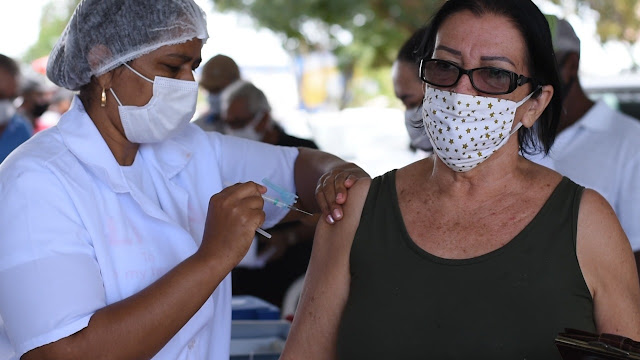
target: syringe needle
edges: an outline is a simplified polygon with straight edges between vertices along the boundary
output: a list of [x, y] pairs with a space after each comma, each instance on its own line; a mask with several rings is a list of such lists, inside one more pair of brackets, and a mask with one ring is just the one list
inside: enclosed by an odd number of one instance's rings
[[291, 205], [289, 205], [283, 202], [276, 199], [271, 198], [265, 195], [262, 195], [262, 198], [266, 201], [271, 203], [276, 206], [282, 207], [286, 207], [289, 209], [304, 213], [310, 216], [314, 215], [310, 213], [295, 207]]
[[308, 212], [292, 206], [289, 207], [289, 208], [300, 212], [306, 214], [310, 216], [313, 216], [313, 214]]

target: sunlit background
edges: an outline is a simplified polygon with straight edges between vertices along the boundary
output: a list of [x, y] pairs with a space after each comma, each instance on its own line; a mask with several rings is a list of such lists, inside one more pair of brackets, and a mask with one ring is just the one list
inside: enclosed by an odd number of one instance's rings
[[[419, 159], [423, 154], [413, 152], [409, 149], [401, 103], [394, 98], [390, 77], [390, 66], [383, 66], [376, 69], [355, 69], [347, 87], [340, 66], [340, 58], [332, 51], [324, 32], [330, 32], [335, 40], [346, 46], [353, 40], [353, 35], [343, 28], [334, 26], [327, 28], [310, 20], [303, 29], [307, 38], [314, 38], [318, 45], [310, 50], [301, 52], [299, 43], [261, 27], [250, 16], [229, 11], [214, 11], [214, 2], [210, 0], [195, 0], [207, 13], [210, 38], [202, 52], [204, 61], [217, 54], [225, 54], [234, 59], [240, 66], [242, 77], [253, 82], [267, 94], [274, 110], [274, 116], [290, 134], [315, 140], [322, 149], [358, 163], [374, 176]], [[533, 1], [545, 12], [565, 18], [572, 24], [581, 40], [581, 68], [583, 83], [594, 88], [609, 81], [618, 84], [625, 82], [640, 88], [640, 79], [635, 75], [640, 59], [640, 45], [617, 40], [601, 41], [596, 27], [601, 15], [587, 7], [575, 7], [575, 0], [562, 1], [559, 6], [549, 0]], [[41, 22], [57, 12], [64, 12], [68, 0], [20, 0], [0, 4], [0, 32], [2, 36], [0, 52], [29, 64], [34, 60], [33, 47], [40, 39]], [[365, 23], [367, 19], [365, 15], [353, 17], [353, 24]], [[203, 95], [199, 104], [199, 111], [207, 110]], [[640, 6], [635, 6], [635, 16], [640, 19]], [[395, 46], [396, 50], [403, 44], [401, 40]]]

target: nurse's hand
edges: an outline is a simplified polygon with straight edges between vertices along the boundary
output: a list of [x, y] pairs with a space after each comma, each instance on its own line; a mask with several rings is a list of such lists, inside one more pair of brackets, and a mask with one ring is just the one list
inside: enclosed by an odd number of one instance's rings
[[342, 204], [346, 203], [348, 189], [352, 187], [360, 178], [370, 178], [369, 174], [364, 171], [363, 169], [352, 163], [345, 163], [345, 164], [335, 168], [328, 172], [322, 175], [318, 182], [315, 194], [317, 202], [322, 212], [322, 217], [327, 223], [332, 224], [342, 219], [343, 215], [342, 208]]
[[267, 192], [266, 187], [253, 182], [235, 184], [224, 189], [219, 193], [212, 196], [210, 200], [202, 243], [198, 251], [204, 255], [214, 258], [228, 266], [230, 270], [238, 264], [246, 254], [253, 240], [256, 229], [262, 225], [265, 219], [265, 214], [263, 210], [264, 201], [260, 195]]

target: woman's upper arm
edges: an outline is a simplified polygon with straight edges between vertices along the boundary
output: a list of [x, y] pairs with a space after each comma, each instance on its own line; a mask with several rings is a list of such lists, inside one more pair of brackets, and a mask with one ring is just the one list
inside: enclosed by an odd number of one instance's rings
[[370, 179], [361, 179], [350, 191], [350, 200], [346, 205], [345, 218], [332, 226], [320, 220], [317, 226], [310, 263], [306, 274], [304, 287], [294, 321], [281, 359], [329, 359], [334, 358], [336, 337], [341, 314], [348, 297], [350, 279], [349, 270], [349, 259], [352, 242], [359, 223], [362, 210], [369, 189]]
[[597, 328], [599, 332], [613, 333], [640, 340], [640, 288], [634, 256], [627, 238], [619, 223], [615, 213], [607, 201], [597, 192], [588, 189], [584, 192], [581, 203], [578, 220], [577, 243], [577, 253], [581, 269], [594, 300], [594, 314]]

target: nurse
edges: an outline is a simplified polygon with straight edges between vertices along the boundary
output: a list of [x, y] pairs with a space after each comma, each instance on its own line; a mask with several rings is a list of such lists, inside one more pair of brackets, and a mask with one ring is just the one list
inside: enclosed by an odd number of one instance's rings
[[[193, 73], [201, 61], [201, 49], [208, 36], [204, 13], [192, 0], [82, 0], [50, 56], [47, 75], [55, 84], [79, 93], [57, 126], [44, 131], [11, 154], [0, 168], [0, 315], [17, 359], [144, 359], [229, 359], [231, 308], [230, 270], [244, 257], [257, 229], [295, 218], [284, 209], [265, 204], [260, 196], [268, 190], [258, 183], [265, 178], [300, 196], [302, 205], [314, 203], [315, 186], [322, 174], [341, 172], [366, 176], [362, 170], [331, 155], [313, 150], [273, 146], [203, 131], [189, 122], [195, 111], [197, 88]], [[322, 202], [325, 208], [338, 209], [339, 204]]]

